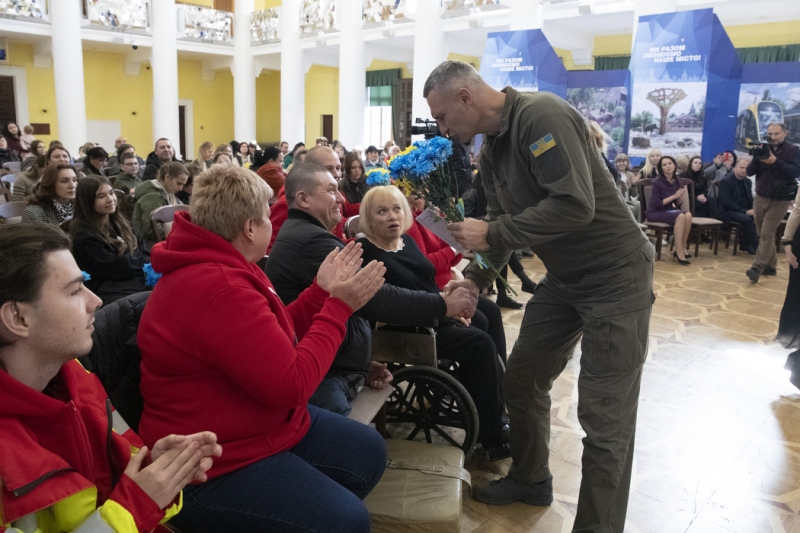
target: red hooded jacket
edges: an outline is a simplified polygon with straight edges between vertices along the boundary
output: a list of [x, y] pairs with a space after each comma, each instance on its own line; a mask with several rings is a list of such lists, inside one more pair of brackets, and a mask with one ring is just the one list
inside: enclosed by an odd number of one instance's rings
[[[48, 512], [45, 520], [56, 524], [60, 531], [71, 531], [78, 528], [100, 506], [111, 508], [117, 504], [127, 510], [130, 516], [111, 512], [101, 514], [103, 521], [111, 520], [113, 529], [146, 531], [157, 527], [166, 514], [134, 481], [123, 473], [133, 452], [142, 446], [141, 442], [114, 411], [99, 380], [74, 360], [65, 364], [43, 393], [33, 389], [0, 370], [0, 531], [5, 531], [4, 526], [33, 513]], [[177, 509], [174, 505], [168, 513], [171, 517]], [[68, 505], [55, 505], [69, 499]]]
[[190, 434], [205, 430], [214, 431], [223, 449], [222, 457], [216, 458], [208, 477], [217, 477], [293, 447], [306, 435], [310, 420], [306, 404], [328, 370], [345, 335], [345, 323], [353, 312], [347, 304], [330, 296], [314, 282], [297, 300], [285, 308], [264, 272], [256, 265], [248, 262], [227, 240], [192, 223], [188, 212], [178, 212], [169, 239], [152, 247], [151, 257], [153, 269], [162, 274], [142, 314], [137, 340], [142, 352], [141, 387], [145, 405], [138, 432], [147, 445], [171, 433]]

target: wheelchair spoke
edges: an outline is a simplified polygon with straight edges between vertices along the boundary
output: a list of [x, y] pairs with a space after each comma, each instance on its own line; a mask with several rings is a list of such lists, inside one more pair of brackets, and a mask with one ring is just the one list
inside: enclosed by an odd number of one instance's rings
[[435, 425], [431, 428], [450, 444], [456, 447], [461, 447], [461, 444], [457, 443], [454, 439], [439, 427], [438, 425]]

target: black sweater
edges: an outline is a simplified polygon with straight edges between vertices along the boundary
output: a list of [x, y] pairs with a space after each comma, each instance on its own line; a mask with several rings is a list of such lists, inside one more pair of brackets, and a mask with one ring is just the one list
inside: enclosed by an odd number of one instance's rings
[[373, 260], [382, 261], [386, 268], [385, 279], [387, 283], [409, 289], [429, 292], [438, 295], [440, 292], [435, 280], [435, 267], [421, 252], [413, 239], [406, 234], [402, 236], [404, 246], [401, 250], [394, 252], [387, 251], [379, 248], [365, 237], [356, 241], [363, 246], [363, 259], [365, 264]]
[[141, 281], [142, 290], [149, 290], [144, 287], [144, 277], [143, 268], [145, 264], [149, 262], [149, 255], [140, 239], [136, 250], [130, 254], [119, 254], [116, 248], [95, 234], [79, 228], [72, 237], [73, 245], [73, 254], [79, 267], [90, 275], [91, 279], [84, 284], [95, 293], [101, 290], [101, 286], [104, 281]]

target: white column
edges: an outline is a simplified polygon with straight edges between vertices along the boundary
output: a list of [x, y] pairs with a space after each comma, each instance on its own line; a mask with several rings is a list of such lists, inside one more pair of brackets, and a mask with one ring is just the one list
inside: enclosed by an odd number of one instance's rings
[[58, 139], [77, 158], [78, 148], [88, 141], [87, 132], [85, 93], [81, 33], [81, 2], [77, 0], [62, 0], [50, 3], [51, 13], [52, 51], [58, 125]]
[[632, 37], [632, 47], [635, 44], [639, 21], [639, 17], [647, 15], [674, 12], [678, 10], [677, 0], [635, 0], [634, 15]]
[[511, 9], [510, 30], [513, 31], [531, 29], [543, 29], [543, 8], [541, 0], [512, 0], [508, 2]]
[[291, 147], [298, 142], [305, 142], [305, 70], [303, 58], [303, 51], [300, 47], [300, 0], [283, 0], [279, 19], [281, 44], [281, 140], [287, 141]]
[[[414, 15], [415, 23], [413, 74], [412, 120], [419, 118], [431, 118], [430, 110], [423, 96], [423, 90], [425, 82], [432, 71], [442, 62], [447, 59], [447, 53], [442, 25], [440, 1], [419, 1]], [[422, 137], [414, 136], [414, 140]]]
[[235, 54], [233, 60], [234, 94], [234, 137], [239, 141], [245, 141], [249, 142], [256, 139], [256, 86], [254, 62], [251, 50], [250, 25], [250, 18], [254, 8], [254, 0], [236, 0], [234, 7], [234, 48]]
[[153, 82], [153, 127], [154, 141], [159, 138], [166, 138], [170, 140], [177, 154], [180, 140], [177, 44], [177, 14], [174, 0], [158, 0], [151, 3], [152, 15], [152, 50], [151, 63]]
[[338, 21], [340, 28], [339, 81], [339, 118], [338, 139], [348, 148], [358, 145], [364, 145], [364, 131], [366, 96], [366, 49], [363, 36], [362, 2], [351, 0], [338, 0], [336, 8]]

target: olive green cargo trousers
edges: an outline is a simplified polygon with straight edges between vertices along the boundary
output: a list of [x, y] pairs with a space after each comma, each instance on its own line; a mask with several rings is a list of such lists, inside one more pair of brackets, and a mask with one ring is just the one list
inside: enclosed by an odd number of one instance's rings
[[648, 241], [602, 271], [566, 281], [549, 275], [539, 284], [533, 297], [527, 304], [518, 339], [509, 358], [505, 380], [505, 392], [510, 421], [513, 464], [508, 474], [514, 480], [530, 484], [541, 482], [551, 476], [548, 463], [549, 451], [551, 404], [550, 391], [554, 381], [564, 369], [582, 335], [581, 368], [578, 383], [578, 419], [587, 436], [583, 439], [582, 476], [574, 532], [623, 533], [630, 485], [638, 402], [642, 370], [647, 352], [650, 315], [655, 296], [652, 291], [654, 250]]

